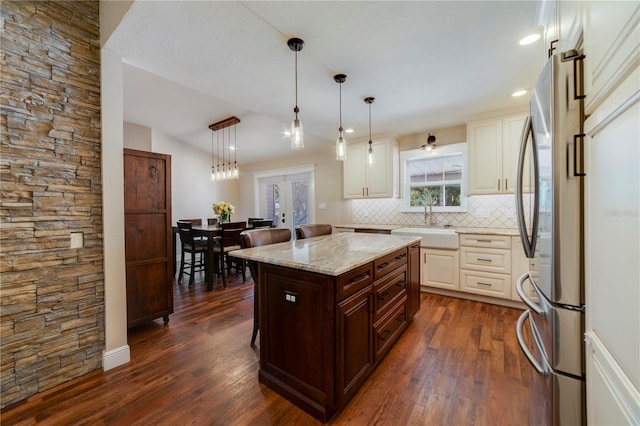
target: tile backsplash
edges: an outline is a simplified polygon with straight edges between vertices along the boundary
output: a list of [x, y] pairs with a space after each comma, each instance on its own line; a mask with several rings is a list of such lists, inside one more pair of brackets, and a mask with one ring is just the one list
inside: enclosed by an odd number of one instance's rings
[[[515, 197], [512, 193], [503, 195], [486, 195], [468, 196], [467, 201], [467, 212], [444, 213], [440, 212], [434, 212], [438, 225], [450, 225], [454, 227], [493, 228], [508, 228], [513, 229], [517, 228], [515, 205]], [[389, 199], [373, 199], [353, 200], [352, 207], [352, 222], [356, 224], [396, 224], [420, 226], [425, 224], [424, 213], [400, 212], [401, 201], [398, 197]]]

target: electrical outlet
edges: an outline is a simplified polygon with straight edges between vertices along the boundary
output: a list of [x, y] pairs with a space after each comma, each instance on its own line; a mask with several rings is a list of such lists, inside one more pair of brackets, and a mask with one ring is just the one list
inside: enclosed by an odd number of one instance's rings
[[285, 293], [285, 301], [289, 303], [296, 304], [296, 306], [299, 302], [299, 297], [298, 293], [290, 292], [292, 291], [285, 290], [284, 295]]

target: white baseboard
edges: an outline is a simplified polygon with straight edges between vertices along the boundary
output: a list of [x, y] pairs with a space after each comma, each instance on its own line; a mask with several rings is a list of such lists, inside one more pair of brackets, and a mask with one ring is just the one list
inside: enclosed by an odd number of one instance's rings
[[109, 351], [105, 351], [103, 354], [103, 359], [102, 363], [104, 372], [106, 371], [127, 363], [130, 361], [130, 348], [127, 344], [123, 346]]
[[640, 425], [640, 391], [635, 386], [595, 331], [591, 330], [585, 334], [587, 366], [587, 416], [589, 424], [598, 425]]
[[526, 309], [526, 305], [522, 302], [509, 299], [504, 299], [469, 293], [458, 291], [430, 287], [421, 285], [421, 292], [430, 293], [446, 296], [454, 297], [469, 300], [493, 304], [522, 310]]

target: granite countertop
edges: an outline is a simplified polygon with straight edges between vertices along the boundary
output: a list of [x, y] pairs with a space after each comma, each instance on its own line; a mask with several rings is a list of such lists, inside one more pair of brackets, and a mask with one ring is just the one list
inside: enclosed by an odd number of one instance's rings
[[406, 227], [406, 225], [394, 224], [341, 224], [339, 225], [335, 225], [335, 228], [359, 229], [387, 230], [391, 231], [391, 230], [399, 228]]
[[389, 235], [358, 233], [335, 233], [329, 235], [268, 245], [246, 249], [238, 250], [231, 252], [232, 256], [255, 261], [334, 276], [337, 276], [415, 242], [421, 241], [420, 237], [397, 235]]
[[514, 236], [519, 236], [519, 232], [517, 229], [505, 228], [455, 228], [455, 231], [459, 234], [474, 234], [491, 235]]
[[[504, 228], [489, 228], [467, 227], [469, 228], [461, 227], [445, 227], [439, 226], [434, 228], [450, 229], [460, 234], [473, 234], [492, 235], [515, 236], [519, 235], [518, 229]], [[341, 224], [335, 226], [335, 228], [352, 229], [388, 230], [389, 231], [400, 228], [429, 228], [428, 226], [393, 224]]]

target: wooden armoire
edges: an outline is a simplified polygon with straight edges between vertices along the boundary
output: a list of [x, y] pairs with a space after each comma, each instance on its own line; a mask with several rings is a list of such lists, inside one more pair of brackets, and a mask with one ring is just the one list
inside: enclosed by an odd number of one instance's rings
[[124, 187], [126, 286], [127, 290], [127, 326], [131, 327], [140, 323], [162, 317], [166, 325], [169, 321], [169, 315], [173, 313], [172, 230], [171, 207], [171, 157], [167, 155], [128, 149], [124, 149]]

